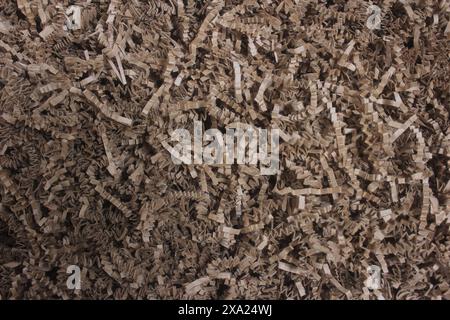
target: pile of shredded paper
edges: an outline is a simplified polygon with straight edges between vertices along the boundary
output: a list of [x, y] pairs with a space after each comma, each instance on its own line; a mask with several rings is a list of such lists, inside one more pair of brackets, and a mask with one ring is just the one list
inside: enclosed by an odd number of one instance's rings
[[[0, 0], [0, 299], [446, 299], [450, 299], [450, 137], [449, 120], [450, 4], [448, 0], [102, 0]], [[194, 155], [193, 161], [176, 161], [174, 132], [184, 132], [193, 137], [198, 133], [215, 132], [216, 152], [226, 145], [222, 138], [230, 128], [255, 128], [280, 135], [265, 146], [272, 152], [268, 161], [230, 161], [205, 162]], [[209, 150], [211, 135], [183, 151]], [[233, 151], [250, 149], [250, 142], [244, 139]], [[276, 170], [263, 171], [272, 160]]]

